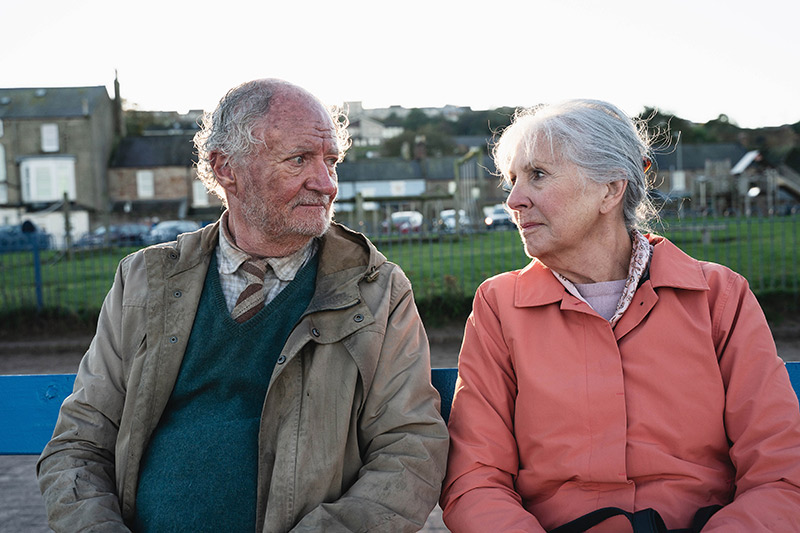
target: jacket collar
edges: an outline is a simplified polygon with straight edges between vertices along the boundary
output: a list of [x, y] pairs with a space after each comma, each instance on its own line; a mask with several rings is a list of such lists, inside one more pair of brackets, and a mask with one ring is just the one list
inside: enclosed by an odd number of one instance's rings
[[377, 278], [379, 267], [387, 260], [364, 235], [353, 231], [337, 223], [333, 223], [328, 231], [320, 240], [319, 263], [315, 293], [306, 313], [329, 309], [339, 309], [353, 306], [362, 301], [359, 283], [362, 279], [371, 282]]
[[698, 290], [702, 291], [710, 290], [702, 270], [701, 262], [692, 258], [664, 237], [648, 234], [646, 236], [650, 243], [654, 245], [653, 257], [651, 261], [649, 277], [654, 288], [661, 287], [669, 287], [688, 290]]
[[[693, 259], [664, 237], [647, 234], [648, 241], [655, 246], [649, 269], [649, 279], [653, 287], [670, 287], [679, 289], [704, 291], [710, 289], [701, 268], [701, 263]], [[550, 269], [535, 258], [524, 268], [516, 273], [516, 280], [514, 288], [514, 306], [519, 307], [526, 307], [546, 305], [561, 301], [565, 297], [566, 289], [555, 277]]]
[[148, 271], [157, 267], [165, 278], [170, 278], [192, 269], [204, 262], [208, 264], [211, 254], [217, 245], [218, 240], [219, 220], [196, 231], [179, 235], [176, 241], [150, 246], [144, 250], [145, 261], [148, 266]]

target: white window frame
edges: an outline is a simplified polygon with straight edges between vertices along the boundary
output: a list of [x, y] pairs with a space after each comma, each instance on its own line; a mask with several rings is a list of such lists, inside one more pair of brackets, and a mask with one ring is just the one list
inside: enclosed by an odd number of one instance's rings
[[194, 179], [192, 183], [192, 192], [193, 206], [200, 207], [206, 207], [210, 205], [209, 200], [209, 194], [207, 189], [204, 183], [198, 179]]
[[5, 152], [5, 148], [4, 145], [0, 144], [0, 205], [8, 203], [8, 193], [7, 172]]
[[20, 163], [22, 199], [23, 203], [53, 202], [62, 200], [65, 191], [70, 202], [76, 200], [75, 163], [75, 159], [68, 157], [59, 158], [27, 158]]
[[155, 178], [154, 171], [150, 170], [136, 170], [137, 199], [151, 199], [155, 197]]
[[687, 190], [686, 187], [686, 172], [683, 170], [671, 170], [670, 190], [680, 192]]
[[49, 153], [58, 152], [60, 148], [59, 143], [59, 133], [58, 124], [52, 123], [46, 123], [41, 125], [41, 148], [43, 152]]

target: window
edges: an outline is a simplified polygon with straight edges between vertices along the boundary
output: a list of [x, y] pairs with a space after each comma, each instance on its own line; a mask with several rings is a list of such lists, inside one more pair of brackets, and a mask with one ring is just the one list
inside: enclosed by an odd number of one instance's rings
[[141, 199], [150, 199], [154, 197], [154, 172], [149, 170], [140, 170], [136, 172], [137, 197]]
[[5, 157], [5, 150], [4, 146], [0, 143], [0, 205], [8, 203], [8, 194], [7, 173]]
[[25, 160], [21, 163], [22, 187], [22, 201], [26, 203], [47, 202], [54, 202], [62, 199], [65, 191], [69, 200], [76, 200], [75, 173], [75, 161], [71, 158], [34, 158]]
[[209, 199], [208, 192], [203, 182], [199, 180], [195, 179], [192, 184], [193, 190], [193, 206], [204, 207], [209, 205]]
[[41, 124], [41, 147], [43, 152], [59, 152], [59, 147], [58, 124]]
[[671, 172], [671, 191], [686, 191], [686, 175], [685, 171], [681, 170], [675, 170]]

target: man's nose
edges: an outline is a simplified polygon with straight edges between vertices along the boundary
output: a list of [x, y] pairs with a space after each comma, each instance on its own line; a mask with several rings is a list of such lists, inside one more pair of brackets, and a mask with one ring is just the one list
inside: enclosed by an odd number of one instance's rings
[[334, 167], [329, 166], [326, 161], [319, 161], [314, 164], [311, 173], [307, 181], [308, 188], [330, 196], [335, 195], [338, 189], [338, 179]]

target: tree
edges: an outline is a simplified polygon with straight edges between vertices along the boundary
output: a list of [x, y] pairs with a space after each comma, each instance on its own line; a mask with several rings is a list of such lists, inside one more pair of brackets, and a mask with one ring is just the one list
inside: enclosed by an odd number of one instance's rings
[[403, 124], [404, 129], [412, 131], [417, 131], [425, 125], [430, 123], [431, 119], [425, 114], [425, 112], [418, 108], [413, 108], [405, 118]]
[[381, 149], [381, 154], [385, 157], [398, 157], [402, 156], [404, 151], [403, 146], [407, 146], [407, 154], [412, 157], [417, 158], [420, 153], [414, 150], [421, 142], [424, 146], [424, 153], [428, 156], [437, 156], [450, 155], [454, 152], [455, 146], [451, 135], [442, 128], [436, 123], [429, 123], [414, 131], [405, 130], [401, 135], [385, 140]]
[[515, 109], [510, 107], [502, 107], [492, 110], [471, 111], [461, 114], [453, 126], [455, 135], [471, 136], [476, 135], [484, 135], [489, 136], [509, 125], [513, 116]]

